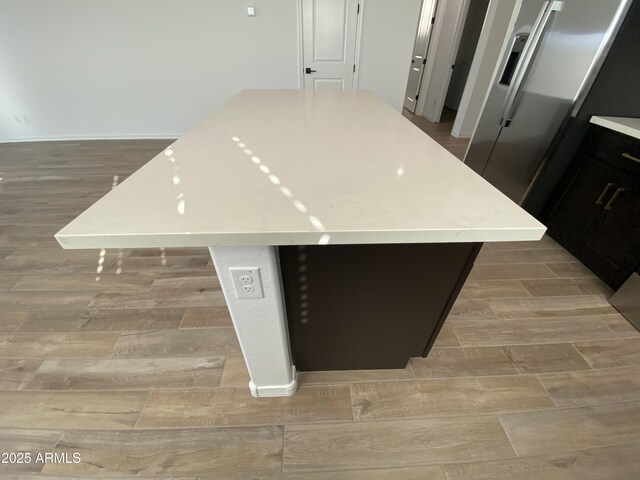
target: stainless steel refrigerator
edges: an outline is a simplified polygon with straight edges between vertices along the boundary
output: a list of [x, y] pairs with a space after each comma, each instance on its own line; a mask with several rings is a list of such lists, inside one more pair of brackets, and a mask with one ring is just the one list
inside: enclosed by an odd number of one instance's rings
[[546, 153], [568, 116], [578, 111], [581, 100], [593, 81], [632, 0], [522, 0], [506, 51], [499, 65], [485, 104], [464, 160], [467, 164], [513, 200], [521, 204], [544, 160]]

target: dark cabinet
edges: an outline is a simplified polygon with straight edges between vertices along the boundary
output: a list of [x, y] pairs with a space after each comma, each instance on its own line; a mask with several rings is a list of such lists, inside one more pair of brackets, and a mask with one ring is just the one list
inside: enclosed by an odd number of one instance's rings
[[385, 244], [282, 246], [278, 248], [290, 339], [295, 366], [298, 371], [405, 368], [410, 357], [426, 356], [434, 342], [472, 266], [481, 244], [465, 243], [436, 243], [432, 244]]
[[596, 161], [583, 157], [577, 170], [569, 182], [560, 199], [551, 213], [549, 225], [549, 234], [568, 249], [575, 250], [580, 247], [585, 237], [594, 224], [603, 214], [602, 203], [606, 195], [613, 186], [611, 179], [615, 172]]
[[621, 178], [607, 204], [609, 208], [605, 205], [604, 210], [605, 214], [602, 220], [596, 227], [587, 245], [588, 251], [598, 263], [606, 262], [605, 268], [599, 271], [606, 282], [616, 289], [622, 284], [635, 269], [639, 262], [640, 246], [640, 194], [637, 183], [629, 179]]
[[598, 127], [593, 127], [588, 138], [558, 188], [546, 218], [549, 234], [611, 287], [616, 290], [640, 265], [640, 162], [635, 155], [638, 141]]

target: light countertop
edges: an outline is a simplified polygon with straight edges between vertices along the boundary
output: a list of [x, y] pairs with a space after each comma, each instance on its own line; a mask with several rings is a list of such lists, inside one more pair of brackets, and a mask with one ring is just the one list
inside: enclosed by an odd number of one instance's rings
[[592, 116], [589, 122], [604, 127], [635, 138], [640, 140], [640, 118], [620, 117], [596, 116]]
[[546, 228], [397, 112], [368, 91], [245, 90], [158, 155], [55, 235], [63, 248], [103, 248], [254, 245], [468, 242], [539, 240]]

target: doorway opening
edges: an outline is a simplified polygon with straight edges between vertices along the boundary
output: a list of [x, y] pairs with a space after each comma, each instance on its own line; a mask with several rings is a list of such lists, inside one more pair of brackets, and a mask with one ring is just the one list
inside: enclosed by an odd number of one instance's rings
[[[471, 69], [475, 55], [480, 52], [481, 36], [486, 28], [492, 28], [491, 22], [486, 21], [491, 3], [494, 10], [498, 8], [499, 0], [423, 0], [423, 13], [420, 19], [407, 86], [405, 102], [406, 116], [417, 122], [421, 128], [425, 126], [425, 120], [434, 123], [442, 123], [438, 129], [439, 137], [446, 130], [450, 136], [470, 137], [470, 135], [457, 135], [454, 126], [458, 112], [464, 118], [466, 102], [463, 98], [469, 83], [474, 84], [476, 79]], [[422, 55], [423, 67], [421, 73], [415, 69], [416, 55]], [[485, 93], [474, 90], [473, 94], [479, 97]], [[425, 32], [428, 32], [428, 38], [425, 42]]]
[[476, 50], [488, 8], [489, 0], [474, 0], [469, 3], [463, 28], [452, 69], [451, 75], [445, 97], [444, 107], [454, 112], [458, 112], [463, 93], [469, 76], [470, 69]]

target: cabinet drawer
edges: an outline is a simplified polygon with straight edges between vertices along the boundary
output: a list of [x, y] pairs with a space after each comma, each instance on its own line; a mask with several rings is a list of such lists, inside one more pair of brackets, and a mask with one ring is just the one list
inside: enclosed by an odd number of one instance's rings
[[600, 160], [608, 164], [617, 169], [637, 178], [640, 178], [640, 140], [596, 125], [590, 125], [589, 131], [580, 149], [582, 153]]

